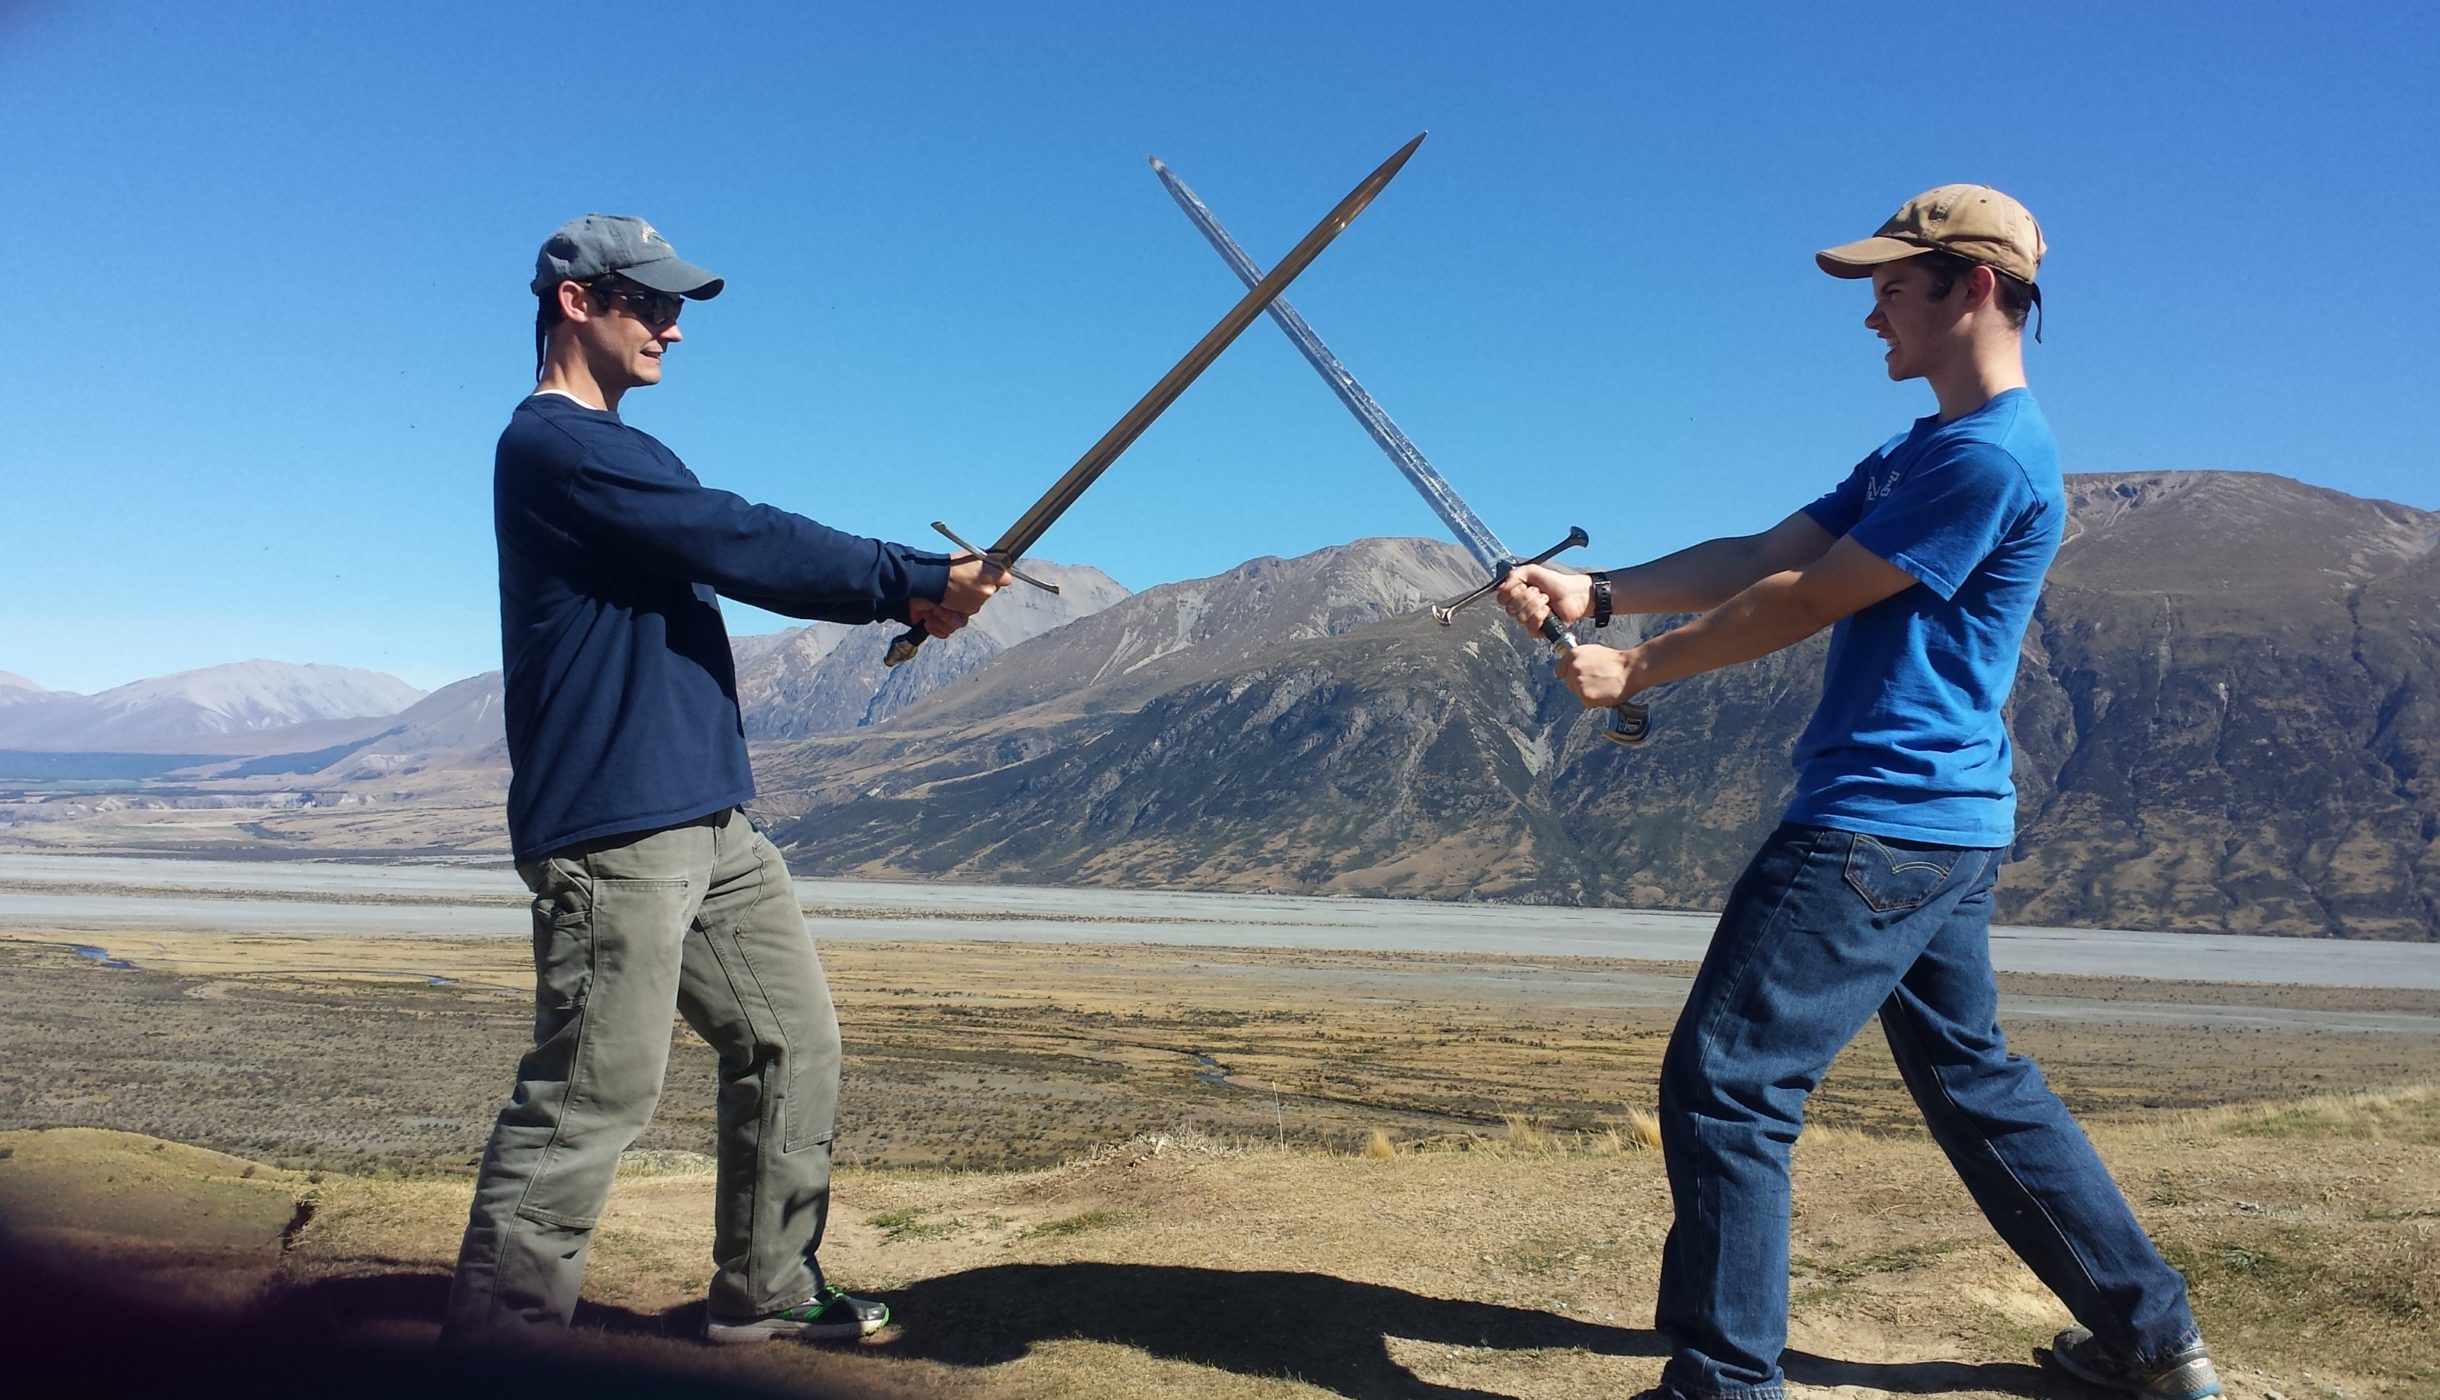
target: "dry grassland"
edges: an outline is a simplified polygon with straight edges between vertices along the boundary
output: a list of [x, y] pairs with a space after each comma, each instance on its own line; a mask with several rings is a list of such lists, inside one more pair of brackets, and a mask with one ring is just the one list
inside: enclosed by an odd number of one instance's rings
[[[692, 1342], [709, 1243], [710, 1054], [682, 1032], [662, 1114], [623, 1178], [591, 1259], [583, 1324], [553, 1375], [599, 1374], [598, 1396], [722, 1385], [793, 1395], [1361, 1397], [1618, 1395], [1650, 1382], [1663, 1347], [1648, 1325], [1668, 1193], [1642, 1117], [1681, 981], [1645, 963], [1133, 947], [843, 942], [825, 948], [851, 1051], [830, 1271], [889, 1300], [901, 1320], [865, 1347], [704, 1350]], [[55, 937], [0, 940], [0, 1210], [30, 1268], [66, 1267], [62, 1299], [100, 1285], [157, 1300], [148, 1319], [198, 1319], [195, 1345], [123, 1355], [131, 1376], [179, 1356], [206, 1381], [286, 1353], [299, 1376], [321, 1361], [420, 1385], [479, 1143], [526, 1029], [524, 949], [500, 940], [285, 938], [160, 932], [109, 938], [134, 969], [103, 969]], [[2012, 1034], [2080, 1109], [2146, 1223], [2191, 1277], [2198, 1309], [2240, 1395], [2440, 1395], [2440, 1092], [2440, 995], [2008, 978]], [[2027, 1358], [2066, 1317], [1995, 1239], [1912, 1119], [1872, 1030], [1834, 1068], [1798, 1154], [1791, 1374], [1798, 1395], [2077, 1396]]]
[[[824, 945], [849, 1052], [839, 1156], [847, 1164], [1000, 1169], [1045, 1166], [1147, 1131], [1195, 1131], [1222, 1140], [1357, 1151], [1376, 1131], [1397, 1145], [1465, 1144], [1521, 1126], [1566, 1135], [1604, 1135], [1651, 1108], [1657, 1063], [1689, 969], [1599, 960], [1126, 946], [857, 941]], [[486, 938], [287, 936], [162, 931], [58, 936], [0, 932], [0, 1066], [40, 1066], [40, 1073], [0, 1073], [0, 1127], [86, 1125], [137, 1131], [294, 1167], [443, 1171], [470, 1167], [530, 1029], [530, 968], [521, 942]], [[2041, 1062], [2080, 1113], [2107, 1118], [2440, 1078], [2440, 993], [2009, 978], [2012, 1042]], [[1914, 1120], [1875, 1027], [1862, 1033], [1814, 1097], [1810, 1121], [1822, 1127], [1911, 1132]], [[711, 1138], [713, 1056], [679, 1027], [667, 1090], [643, 1148], [700, 1151]], [[72, 937], [96, 938], [134, 969], [106, 969], [76, 952]], [[2384, 1032], [2331, 1030], [2329, 1016], [2396, 1025]]]

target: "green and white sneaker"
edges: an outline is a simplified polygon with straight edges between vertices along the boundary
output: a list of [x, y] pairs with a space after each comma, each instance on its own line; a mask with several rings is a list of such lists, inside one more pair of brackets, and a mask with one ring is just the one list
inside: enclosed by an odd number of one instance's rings
[[852, 1296], [836, 1286], [825, 1286], [820, 1293], [800, 1304], [753, 1318], [731, 1320], [707, 1313], [704, 1335], [707, 1342], [715, 1344], [740, 1344], [783, 1338], [810, 1340], [851, 1340], [871, 1335], [887, 1324], [890, 1314], [886, 1304]]
[[2173, 1355], [2149, 1365], [2138, 1365], [2107, 1351], [2088, 1329], [2075, 1327], [2060, 1332], [2047, 1352], [2037, 1350], [2037, 1358], [2089, 1384], [2154, 1400], [2204, 1400], [2221, 1394], [2222, 1387], [2205, 1345], [2198, 1339]]

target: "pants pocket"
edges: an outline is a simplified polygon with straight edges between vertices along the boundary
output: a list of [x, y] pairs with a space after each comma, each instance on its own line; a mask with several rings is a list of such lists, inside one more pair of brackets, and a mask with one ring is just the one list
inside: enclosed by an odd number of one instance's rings
[[1854, 833], [1845, 865], [1845, 880], [1873, 911], [1885, 913], [1913, 909], [1927, 902], [1946, 884], [1963, 851], [1957, 848], [1929, 845]]
[[535, 1043], [544, 1043], [583, 1006], [592, 978], [592, 891], [579, 870], [566, 862], [548, 859], [520, 867], [519, 872], [534, 895], [530, 905], [532, 949], [535, 971]]

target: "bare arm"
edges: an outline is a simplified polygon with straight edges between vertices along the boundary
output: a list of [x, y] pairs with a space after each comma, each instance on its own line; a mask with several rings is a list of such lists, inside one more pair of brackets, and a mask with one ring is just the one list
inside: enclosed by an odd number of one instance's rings
[[[1834, 537], [1800, 510], [1763, 533], [1714, 539], [1636, 566], [1610, 571], [1614, 613], [1629, 614], [1700, 611], [1716, 607], [1765, 577], [1811, 564], [1833, 545]], [[1547, 566], [1527, 566], [1516, 571], [1500, 591], [1503, 603], [1537, 594], [1564, 623], [1577, 621], [1592, 611], [1588, 576]], [[1529, 628], [1539, 625], [1539, 615], [1519, 615]]]
[[1769, 576], [1810, 565], [1832, 547], [1836, 539], [1800, 509], [1760, 534], [1711, 540], [1631, 568], [1611, 572], [1614, 611], [1635, 614], [1701, 611], [1714, 608]]
[[1791, 646], [1852, 614], [1913, 586], [1918, 580], [1844, 536], [1808, 564], [1765, 576], [1689, 623], [1664, 633], [1622, 655], [1628, 695], [1647, 687], [1745, 662]]
[[[1797, 643], [1841, 619], [1913, 586], [1918, 580], [1843, 536], [1813, 560], [1759, 579], [1693, 621], [1623, 651], [1596, 645], [1582, 645], [1558, 659], [1557, 674], [1587, 708], [1617, 705], [1652, 686], [1748, 661]], [[1503, 603], [1521, 623], [1540, 610], [1539, 594], [1522, 589], [1513, 604], [1503, 589]]]

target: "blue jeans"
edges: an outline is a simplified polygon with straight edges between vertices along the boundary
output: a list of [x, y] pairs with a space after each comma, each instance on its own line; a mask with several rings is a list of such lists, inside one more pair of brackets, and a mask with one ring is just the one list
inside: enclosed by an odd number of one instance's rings
[[1775, 831], [1735, 885], [1664, 1058], [1658, 1107], [1675, 1218], [1664, 1249], [1656, 1324], [1673, 1346], [1662, 1380], [1687, 1399], [1782, 1396], [1790, 1220], [1789, 1152], [1801, 1129], [1804, 1101], [1836, 1054], [1877, 1008], [1899, 1070], [1936, 1140], [1997, 1232], [2080, 1322], [2121, 1355], [2144, 1360], [2173, 1353], [2197, 1337], [2182, 1277], [2160, 1257], [2087, 1139], [2031, 1062], [2005, 1049], [1986, 932], [2001, 851], [1935, 846], [1790, 823]]

